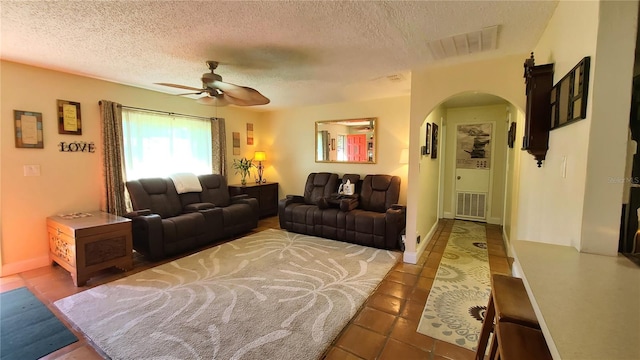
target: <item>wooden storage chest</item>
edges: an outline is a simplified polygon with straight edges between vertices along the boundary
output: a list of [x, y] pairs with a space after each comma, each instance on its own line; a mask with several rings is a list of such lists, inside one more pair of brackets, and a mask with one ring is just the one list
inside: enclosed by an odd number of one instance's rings
[[115, 267], [125, 270], [129, 270], [133, 268], [132, 247], [131, 220], [103, 212], [96, 211], [88, 213], [80, 213], [47, 217], [47, 223], [51, 261], [58, 264], [70, 272], [76, 286], [83, 286], [93, 273], [106, 268]]

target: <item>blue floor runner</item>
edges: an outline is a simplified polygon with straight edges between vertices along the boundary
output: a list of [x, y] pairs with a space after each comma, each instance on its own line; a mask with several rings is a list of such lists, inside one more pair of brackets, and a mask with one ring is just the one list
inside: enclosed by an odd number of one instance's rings
[[22, 360], [37, 359], [79, 340], [63, 323], [58, 320], [54, 314], [26, 288], [22, 288], [0, 293], [0, 360], [18, 359]]

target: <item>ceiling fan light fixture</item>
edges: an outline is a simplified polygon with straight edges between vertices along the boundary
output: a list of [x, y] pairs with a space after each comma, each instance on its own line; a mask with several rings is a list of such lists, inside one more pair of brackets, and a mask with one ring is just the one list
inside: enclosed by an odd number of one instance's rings
[[220, 75], [213, 73], [204, 73], [201, 79], [203, 83], [207, 85], [210, 84], [214, 83], [216, 81], [222, 81], [222, 77]]
[[256, 90], [249, 87], [236, 85], [231, 83], [223, 82], [221, 76], [213, 72], [219, 63], [213, 61], [208, 61], [207, 64], [212, 72], [203, 74], [201, 80], [203, 84], [201, 89], [183, 85], [167, 83], [156, 83], [156, 84], [165, 86], [193, 91], [194, 92], [182, 95], [190, 95], [206, 93], [208, 96], [198, 99], [197, 102], [201, 104], [215, 106], [225, 106], [229, 104], [240, 106], [245, 106], [266, 105], [271, 101]]
[[212, 106], [219, 106], [219, 107], [228, 105], [228, 103], [222, 98], [215, 97], [211, 96], [205, 96], [196, 100], [196, 102], [203, 105]]

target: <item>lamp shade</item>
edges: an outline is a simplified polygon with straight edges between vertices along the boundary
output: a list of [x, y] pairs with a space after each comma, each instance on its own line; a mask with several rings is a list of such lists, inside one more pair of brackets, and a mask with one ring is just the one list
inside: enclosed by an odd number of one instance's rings
[[256, 151], [254, 154], [254, 160], [257, 161], [262, 161], [266, 160], [266, 153], [263, 151]]

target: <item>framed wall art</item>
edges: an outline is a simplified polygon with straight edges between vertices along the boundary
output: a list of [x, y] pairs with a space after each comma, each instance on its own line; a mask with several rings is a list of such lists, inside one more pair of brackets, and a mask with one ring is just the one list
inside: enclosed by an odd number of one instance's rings
[[507, 144], [509, 148], [513, 148], [514, 147], [516, 132], [516, 122], [511, 122], [510, 127], [508, 133]]
[[423, 155], [427, 155], [429, 154], [431, 149], [430, 145], [431, 141], [431, 123], [427, 123], [426, 126], [425, 146], [425, 150], [423, 153]]
[[79, 102], [75, 102], [63, 100], [57, 100], [58, 126], [58, 133], [61, 134], [82, 135], [82, 126], [80, 104]]
[[590, 63], [590, 57], [585, 57], [552, 88], [550, 97], [551, 111], [550, 129], [554, 129], [577, 121], [586, 118], [589, 77]]
[[248, 123], [246, 124], [247, 136], [247, 145], [253, 145], [254, 143], [254, 132], [253, 125], [252, 123]]
[[490, 144], [493, 136], [491, 123], [481, 123], [477, 124], [463, 124], [457, 125], [456, 138], [456, 169], [490, 169], [491, 153], [491, 148]]
[[43, 130], [42, 113], [28, 111], [14, 110], [15, 147], [20, 148], [44, 148], [43, 143]]
[[435, 123], [432, 124], [431, 141], [431, 158], [435, 159], [436, 157], [437, 159], [438, 143], [438, 125]]
[[233, 155], [240, 155], [240, 132], [232, 132], [233, 146]]

